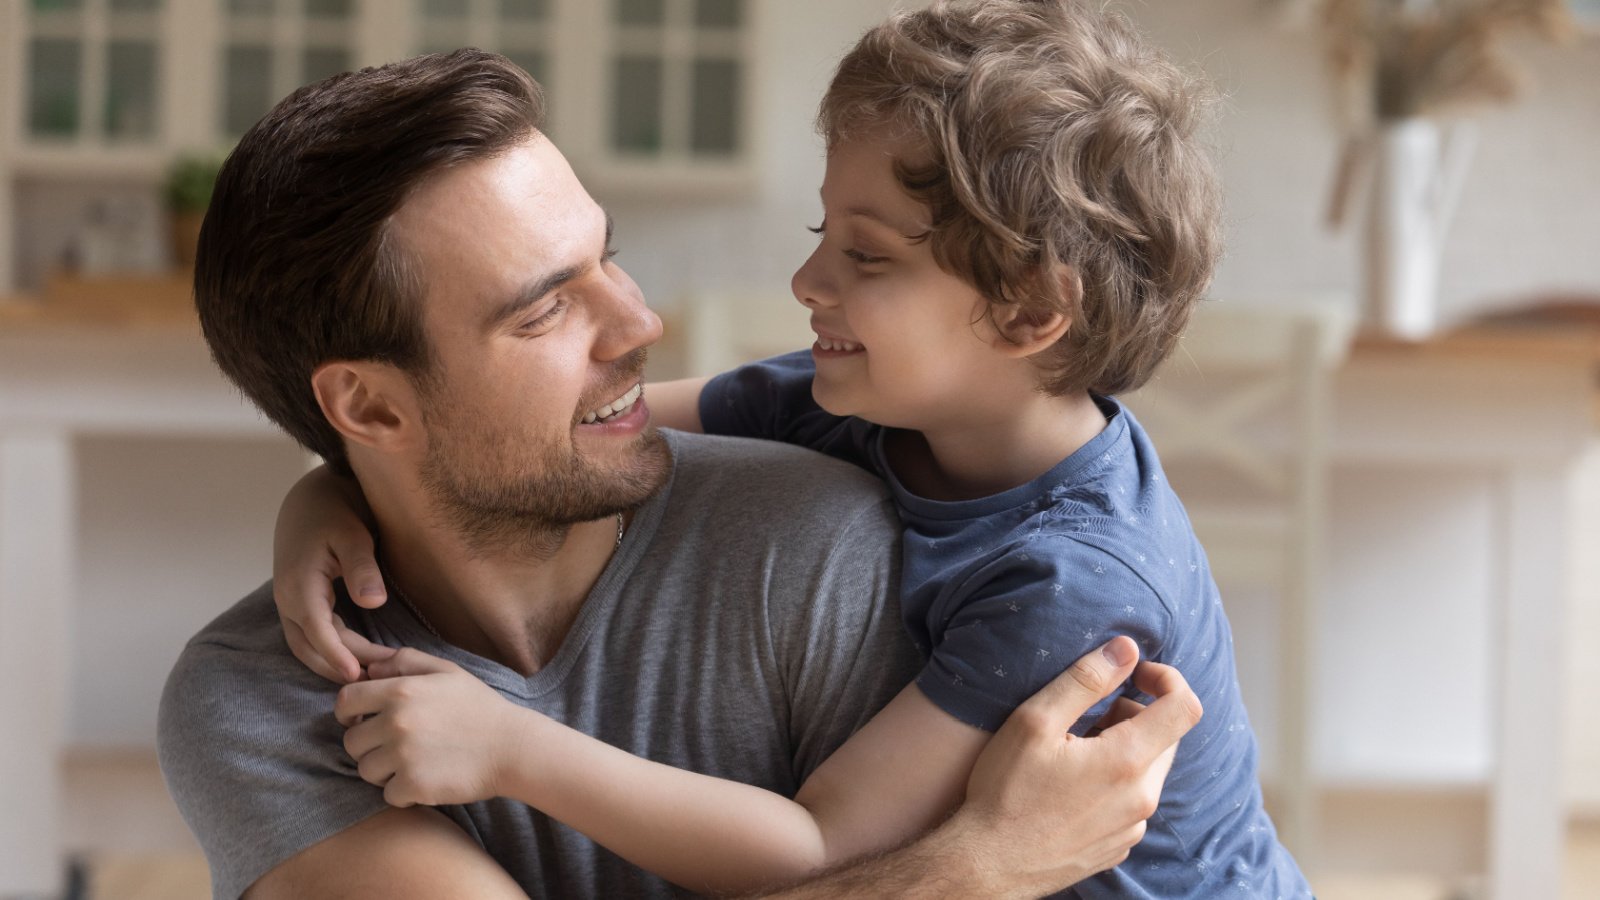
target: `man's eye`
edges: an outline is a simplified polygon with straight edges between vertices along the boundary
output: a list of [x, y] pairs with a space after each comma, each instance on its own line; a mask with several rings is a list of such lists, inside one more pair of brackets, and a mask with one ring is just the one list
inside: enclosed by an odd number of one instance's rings
[[534, 318], [524, 323], [522, 327], [523, 330], [536, 330], [553, 322], [558, 315], [563, 312], [567, 306], [567, 301], [563, 298], [559, 298], [548, 309]]
[[806, 226], [806, 230], [817, 235], [822, 235], [825, 230], [826, 220], [823, 220], [823, 222], [816, 226]]

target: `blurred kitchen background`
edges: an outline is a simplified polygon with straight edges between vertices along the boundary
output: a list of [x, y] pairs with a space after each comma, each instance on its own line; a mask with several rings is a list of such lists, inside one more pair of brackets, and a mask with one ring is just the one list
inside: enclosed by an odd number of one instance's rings
[[[1263, 782], [1285, 832], [1323, 898], [1600, 897], [1600, 368], [1600, 0], [1112, 0], [1181, 61], [1205, 71], [1221, 90], [1214, 141], [1226, 186], [1229, 251], [1186, 347], [1134, 403], [1163, 448], [1224, 584], [1245, 691], [1263, 747]], [[279, 497], [310, 461], [240, 401], [211, 369], [188, 306], [185, 260], [217, 157], [276, 100], [302, 83], [353, 67], [472, 44], [506, 53], [547, 86], [551, 134], [616, 221], [620, 259], [668, 324], [652, 375], [698, 373], [811, 340], [787, 279], [811, 247], [823, 158], [811, 117], [837, 57], [895, 4], [866, 0], [0, 0], [0, 897], [206, 897], [203, 861], [163, 791], [152, 748], [158, 689], [185, 638], [268, 575], [271, 525]]]

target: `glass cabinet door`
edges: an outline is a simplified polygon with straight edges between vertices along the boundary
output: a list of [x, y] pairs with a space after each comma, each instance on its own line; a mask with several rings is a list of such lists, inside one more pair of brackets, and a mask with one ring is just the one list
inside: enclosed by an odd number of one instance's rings
[[28, 139], [43, 142], [152, 144], [160, 136], [160, 36], [163, 0], [30, 0], [27, 12], [25, 128]]
[[741, 153], [741, 123], [746, 62], [743, 49], [744, 0], [613, 0], [614, 35], [611, 71], [611, 108], [608, 138], [610, 151], [620, 156], [634, 158], [716, 159], [733, 157]]
[[221, 63], [223, 90], [221, 94], [220, 131], [225, 138], [237, 138], [266, 113], [277, 101], [298, 87], [350, 69], [354, 62], [355, 25], [353, 0], [225, 0], [223, 22]]

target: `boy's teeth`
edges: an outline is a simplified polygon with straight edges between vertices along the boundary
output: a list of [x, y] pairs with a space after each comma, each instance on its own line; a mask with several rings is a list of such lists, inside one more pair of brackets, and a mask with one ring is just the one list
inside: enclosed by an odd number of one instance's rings
[[824, 350], [852, 352], [862, 349], [860, 344], [849, 341], [827, 338], [819, 336], [818, 343]]

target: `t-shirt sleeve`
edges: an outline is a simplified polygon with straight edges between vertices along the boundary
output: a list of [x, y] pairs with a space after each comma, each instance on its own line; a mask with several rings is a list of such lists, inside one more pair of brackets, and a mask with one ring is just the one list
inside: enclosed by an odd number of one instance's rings
[[211, 870], [213, 896], [222, 900], [236, 898], [265, 873], [302, 850], [387, 808], [380, 789], [363, 782], [342, 746], [343, 730], [332, 715], [337, 686], [322, 680], [291, 658], [199, 640], [186, 647], [166, 683], [160, 706], [158, 729], [159, 761], [174, 801], [205, 852]]
[[[941, 597], [929, 614], [930, 655], [916, 682], [934, 704], [962, 721], [988, 731], [997, 730], [1010, 712], [1086, 653], [1119, 635], [1129, 635], [1139, 644], [1142, 657], [1153, 658], [1163, 646], [1172, 621], [1166, 605], [1138, 573], [1110, 553], [1067, 537], [1052, 536], [1016, 545], [994, 555]], [[1110, 698], [1097, 703], [1071, 729], [1082, 735], [1110, 707]]]
[[797, 351], [728, 371], [711, 379], [702, 390], [699, 401], [702, 428], [709, 434], [770, 440], [806, 447], [872, 470], [870, 448], [872, 425], [856, 418], [835, 416], [819, 408], [811, 393], [816, 367], [809, 351]]

